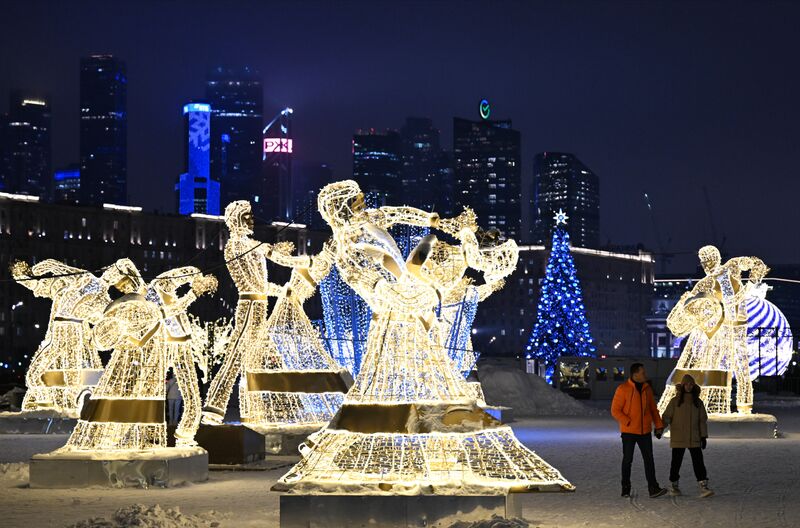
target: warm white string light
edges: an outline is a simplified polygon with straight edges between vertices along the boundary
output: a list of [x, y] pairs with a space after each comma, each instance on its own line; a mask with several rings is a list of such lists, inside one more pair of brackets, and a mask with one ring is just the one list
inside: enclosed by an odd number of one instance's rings
[[[659, 411], [663, 412], [676, 390], [674, 385], [685, 374], [691, 374], [702, 388], [701, 397], [705, 402], [709, 413], [728, 414], [731, 409], [732, 376], [737, 378], [736, 404], [738, 412], [748, 414], [752, 411], [753, 399], [753, 388], [750, 376], [747, 342], [747, 319], [746, 300], [750, 291], [761, 283], [770, 269], [757, 257], [739, 257], [731, 259], [723, 264], [718, 249], [713, 246], [705, 246], [699, 250], [699, 257], [706, 276], [698, 281], [690, 292], [684, 293], [667, 318], [667, 325], [671, 332], [677, 336], [688, 335], [686, 345], [670, 378], [659, 402]], [[742, 277], [743, 272], [749, 272], [747, 280]]]
[[[434, 310], [442, 298], [443, 284], [454, 285], [459, 282], [467, 265], [482, 270], [487, 281], [498, 281], [513, 271], [518, 257], [517, 245], [511, 240], [487, 253], [482, 251], [475, 237], [475, 215], [470, 210], [453, 219], [440, 220], [437, 215], [408, 207], [365, 208], [363, 195], [355, 181], [345, 181], [327, 185], [318, 195], [319, 211], [333, 230], [332, 240], [314, 260], [338, 268], [342, 277], [369, 305], [374, 317], [368, 333], [366, 356], [353, 386], [347, 394], [341, 410], [326, 428], [312, 435], [301, 449], [304, 458], [278, 482], [277, 488], [311, 492], [356, 491], [363, 493], [470, 493], [497, 494], [513, 490], [574, 489], [559, 472], [516, 440], [511, 429], [495, 421], [477, 406], [475, 396], [440, 342], [442, 334]], [[425, 237], [405, 260], [387, 229], [397, 224], [423, 226], [441, 230], [460, 240], [459, 252], [439, 243], [435, 236]], [[462, 250], [465, 258], [455, 257]]]

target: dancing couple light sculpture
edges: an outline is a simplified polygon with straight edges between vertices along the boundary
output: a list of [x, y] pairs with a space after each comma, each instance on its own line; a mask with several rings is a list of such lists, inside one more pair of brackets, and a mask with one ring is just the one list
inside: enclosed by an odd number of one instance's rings
[[[436, 228], [459, 239], [469, 265], [482, 265], [482, 255], [474, 237], [475, 217], [469, 211], [456, 218], [440, 220], [437, 215], [408, 207], [365, 208], [363, 195], [355, 181], [341, 181], [324, 187], [318, 197], [319, 211], [333, 230], [332, 240], [314, 260], [338, 267], [343, 279], [369, 304], [374, 316], [367, 339], [367, 350], [362, 367], [340, 410], [327, 427], [311, 435], [301, 450], [302, 460], [281, 479], [275, 488], [303, 493], [340, 492], [386, 494], [503, 494], [509, 491], [570, 490], [575, 488], [554, 468], [521, 444], [509, 427], [500, 424], [476, 406], [476, 400], [441, 343], [441, 333], [436, 327], [435, 307], [440, 303], [442, 283], [454, 276], [462, 264], [454, 263], [453, 270], [442, 273], [439, 263], [446, 262], [449, 251], [440, 252], [443, 258], [436, 257], [438, 240], [432, 235], [424, 238], [405, 260], [388, 231], [396, 223]], [[512, 272], [517, 262], [517, 246], [510, 240], [505, 246], [503, 263], [483, 273], [495, 280]]]
[[[111, 282], [124, 294], [107, 306], [93, 331], [95, 344], [101, 350], [114, 350], [96, 388], [81, 409], [81, 417], [62, 451], [141, 451], [167, 447], [167, 431], [164, 412], [166, 393], [165, 378], [169, 368], [173, 367], [185, 404], [183, 416], [176, 432], [176, 446], [181, 447], [194, 446], [194, 434], [199, 423], [200, 395], [191, 354], [191, 332], [186, 311], [199, 295], [216, 290], [216, 277], [201, 274], [197, 268], [187, 266], [165, 272], [146, 284], [132, 262], [124, 258], [110, 268]], [[191, 282], [191, 290], [181, 297], [176, 290], [181, 286]]]
[[[718, 249], [713, 246], [704, 246], [699, 251], [699, 256], [705, 275], [690, 292], [684, 293], [667, 318], [667, 325], [671, 332], [677, 336], [689, 335], [676, 367], [668, 379], [665, 390], [659, 402], [659, 411], [663, 412], [675, 392], [674, 383], [685, 374], [691, 374], [702, 388], [701, 395], [710, 414], [731, 414], [732, 376], [736, 377], [737, 385], [736, 396], [737, 412], [745, 414], [751, 414], [753, 402], [753, 390], [750, 372], [747, 341], [747, 316], [746, 301], [751, 290], [758, 287], [770, 269], [757, 257], [739, 257], [731, 259], [723, 264]], [[749, 272], [746, 280], [741, 276], [745, 272]]]
[[11, 266], [12, 277], [20, 284], [33, 291], [34, 296], [52, 299], [52, 307], [45, 338], [33, 355], [26, 376], [27, 391], [22, 404], [22, 412], [28, 412], [48, 409], [67, 416], [77, 416], [80, 395], [96, 384], [102, 372], [102, 364], [99, 356], [91, 341], [91, 327], [98, 322], [104, 309], [110, 301], [108, 294], [109, 278], [106, 274], [98, 278], [88, 271], [73, 267], [52, 259], [47, 259], [30, 267], [27, 263], [18, 261]]
[[[347, 387], [341, 369], [324, 349], [320, 336], [302, 309], [302, 303], [314, 293], [317, 284], [328, 272], [327, 265], [323, 271], [306, 256], [292, 256], [293, 246], [288, 242], [268, 244], [253, 240], [253, 218], [249, 201], [234, 201], [225, 208], [225, 220], [231, 234], [225, 248], [225, 257], [231, 276], [239, 291], [233, 330], [222, 365], [211, 383], [203, 413], [204, 423], [221, 425], [236, 378], [240, 376], [239, 393], [241, 418], [248, 426], [267, 431], [281, 431], [319, 428], [333, 416], [340, 406]], [[292, 269], [290, 281], [283, 287], [268, 281], [267, 260]], [[272, 314], [268, 316], [268, 296], [278, 297]]]

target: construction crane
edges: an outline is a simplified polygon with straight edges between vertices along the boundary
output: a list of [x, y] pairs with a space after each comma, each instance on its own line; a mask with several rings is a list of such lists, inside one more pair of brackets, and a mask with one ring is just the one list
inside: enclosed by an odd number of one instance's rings
[[661, 273], [665, 275], [667, 266], [675, 255], [668, 251], [668, 247], [671, 243], [671, 237], [668, 237], [666, 245], [664, 243], [657, 223], [652, 205], [647, 192], [644, 192], [643, 195], [651, 220], [655, 237], [659, 252], [661, 267]]

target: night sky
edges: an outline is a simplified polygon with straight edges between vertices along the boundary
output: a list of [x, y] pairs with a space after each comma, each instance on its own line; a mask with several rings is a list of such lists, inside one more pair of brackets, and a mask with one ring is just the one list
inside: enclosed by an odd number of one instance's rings
[[412, 2], [107, 2], [3, 2], [0, 14], [0, 111], [5, 111], [9, 89], [22, 88], [48, 95], [52, 100], [54, 166], [78, 161], [78, 84], [80, 55], [111, 52], [128, 62], [129, 190], [131, 204], [172, 211], [174, 178], [182, 169], [182, 104], [203, 96], [206, 74], [214, 65], [250, 65], [261, 71], [265, 96], [265, 121], [284, 106], [293, 106], [296, 162], [328, 162], [339, 179], [351, 175], [351, 135], [356, 128], [399, 128], [406, 116], [428, 116], [442, 131], [443, 146], [452, 147], [452, 117], [477, 118], [480, 98], [491, 100], [494, 118], [511, 118], [523, 139], [523, 172], [530, 175], [534, 153], [549, 150], [573, 152], [599, 175], [601, 186], [601, 240], [623, 245], [641, 242], [658, 249], [642, 194], [648, 191], [667, 250], [686, 253], [672, 268], [691, 271], [697, 261], [690, 253], [712, 239], [703, 185], [709, 190], [713, 220], [729, 254], [756, 254], [771, 264], [800, 262], [800, 159], [800, 3], [766, 2]]

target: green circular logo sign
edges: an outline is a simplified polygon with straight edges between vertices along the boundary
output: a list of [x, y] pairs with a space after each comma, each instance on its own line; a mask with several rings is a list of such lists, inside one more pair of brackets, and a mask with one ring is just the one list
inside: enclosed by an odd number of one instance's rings
[[479, 110], [481, 118], [485, 120], [489, 118], [491, 111], [490, 105], [488, 100], [484, 99], [480, 101]]

